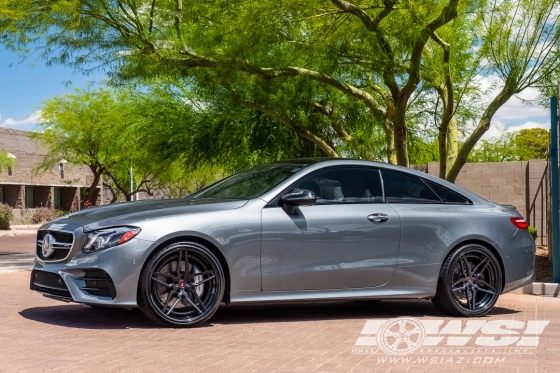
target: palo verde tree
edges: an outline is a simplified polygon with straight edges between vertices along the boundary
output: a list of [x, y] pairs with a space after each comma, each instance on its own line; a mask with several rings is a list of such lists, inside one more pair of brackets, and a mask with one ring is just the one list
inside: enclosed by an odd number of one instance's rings
[[10, 158], [6, 152], [0, 151], [0, 174], [1, 174], [10, 168], [13, 168], [14, 164], [15, 163], [13, 158]]
[[48, 170], [62, 159], [74, 164], [87, 166], [91, 170], [93, 177], [88, 193], [84, 202], [89, 201], [92, 205], [96, 204], [97, 195], [96, 191], [103, 174], [120, 161], [114, 150], [115, 148], [114, 129], [115, 125], [123, 122], [124, 116], [110, 91], [86, 89], [88, 90], [76, 90], [75, 93], [49, 99], [41, 106], [41, 117], [36, 131], [31, 135], [46, 145], [47, 154], [37, 170]]
[[[384, 156], [390, 162], [408, 166], [411, 131], [420, 132], [422, 123], [414, 118], [414, 102], [426, 101], [434, 113], [434, 132], [437, 136], [441, 176], [453, 181], [474, 147], [489, 127], [496, 111], [515, 94], [542, 83], [547, 74], [559, 67], [558, 44], [558, 2], [554, 0], [409, 0], [381, 0], [366, 4], [337, 0], [228, 1], [218, 0], [199, 2], [144, 0], [57, 0], [46, 2], [26, 0], [0, 0], [0, 31], [5, 45], [27, 56], [34, 48], [51, 63], [65, 64], [87, 71], [93, 64], [105, 66], [116, 80], [141, 80], [163, 77], [180, 82], [193, 95], [200, 95], [209, 106], [228, 105], [222, 113], [238, 114], [238, 106], [261, 113], [332, 157], [353, 155], [364, 158], [375, 158], [379, 148], [379, 133], [384, 139]], [[478, 111], [462, 114], [476, 92], [476, 77], [493, 76], [498, 78], [498, 93]], [[460, 148], [458, 138], [462, 128], [466, 139]], [[475, 117], [474, 124], [460, 122]], [[224, 128], [234, 118], [222, 121]]]

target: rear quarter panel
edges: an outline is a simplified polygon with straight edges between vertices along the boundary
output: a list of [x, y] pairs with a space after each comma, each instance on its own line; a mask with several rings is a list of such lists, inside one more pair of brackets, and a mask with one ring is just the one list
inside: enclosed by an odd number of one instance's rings
[[522, 274], [526, 276], [526, 266], [519, 265], [530, 258], [527, 250], [534, 245], [527, 231], [520, 232], [511, 222], [509, 218], [520, 215], [514, 210], [508, 210], [496, 205], [407, 204], [391, 204], [400, 217], [402, 224], [397, 276], [411, 275], [418, 278], [422, 278], [429, 282], [436, 282], [442, 264], [449, 252], [459, 245], [469, 241], [478, 241], [494, 248], [504, 265], [506, 283], [514, 280]]

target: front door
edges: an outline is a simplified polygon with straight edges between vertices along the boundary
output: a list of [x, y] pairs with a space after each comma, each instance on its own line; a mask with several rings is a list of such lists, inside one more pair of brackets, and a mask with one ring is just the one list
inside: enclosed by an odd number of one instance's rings
[[384, 202], [379, 171], [372, 168], [347, 166], [324, 170], [310, 176], [292, 187], [311, 190], [316, 193], [317, 205], [297, 208], [295, 214], [287, 214], [281, 207], [267, 206], [262, 211], [262, 240], [261, 253], [262, 287], [264, 291], [278, 291], [365, 288], [381, 286], [389, 281], [396, 267], [400, 240], [400, 220], [395, 211]]

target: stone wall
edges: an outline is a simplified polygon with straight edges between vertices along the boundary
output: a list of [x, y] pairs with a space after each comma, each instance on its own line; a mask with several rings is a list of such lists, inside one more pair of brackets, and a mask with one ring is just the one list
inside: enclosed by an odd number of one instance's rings
[[[538, 234], [537, 244], [547, 245], [547, 214], [549, 202], [549, 179], [547, 161], [543, 160], [535, 160], [533, 161], [478, 163], [468, 163], [464, 165], [458, 176], [455, 184], [467, 190], [493, 202], [512, 205], [525, 217], [529, 224], [537, 228]], [[437, 176], [439, 171], [439, 163], [429, 163], [427, 169], [428, 173]]]
[[[15, 209], [26, 209], [36, 207], [46, 207], [53, 208], [55, 203], [55, 187], [60, 188], [60, 208], [67, 211], [75, 211], [79, 209], [80, 203], [80, 191], [90, 186], [93, 179], [93, 175], [88, 167], [69, 163], [62, 164], [58, 162], [48, 170], [38, 172], [37, 167], [42, 163], [47, 151], [34, 139], [30, 137], [30, 132], [11, 129], [0, 127], [0, 151], [10, 153], [16, 157], [14, 167], [0, 174], [0, 186], [3, 190], [3, 201]], [[26, 187], [33, 187], [33, 205], [26, 206]], [[102, 184], [101, 182], [97, 190], [97, 204], [104, 204]]]
[[80, 165], [75, 165], [68, 163], [64, 164], [64, 172], [59, 171], [59, 163], [55, 164], [52, 168], [44, 172], [39, 173], [35, 172], [35, 168], [43, 161], [46, 151], [36, 140], [29, 137], [29, 132], [4, 128], [0, 126], [0, 150], [6, 152], [10, 153], [16, 156], [15, 165], [10, 172], [5, 172], [0, 175], [0, 184], [50, 185], [51, 186], [88, 186], [87, 182], [91, 176], [91, 172], [88, 167]]

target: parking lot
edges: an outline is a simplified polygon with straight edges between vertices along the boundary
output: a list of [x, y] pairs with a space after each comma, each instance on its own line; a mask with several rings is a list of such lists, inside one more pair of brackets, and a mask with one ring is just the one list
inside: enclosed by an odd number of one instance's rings
[[[559, 299], [524, 295], [504, 295], [491, 317], [480, 319], [487, 321], [502, 321], [506, 327], [497, 333], [510, 333], [515, 338], [524, 332], [507, 327], [508, 323], [526, 324], [530, 320], [550, 320], [541, 334], [536, 347], [520, 348], [513, 344], [501, 348], [475, 347], [473, 338], [461, 348], [425, 348], [406, 355], [386, 354], [375, 349], [355, 346], [368, 320], [379, 320], [407, 316], [423, 322], [430, 320], [449, 325], [450, 318], [443, 315], [429, 301], [337, 302], [222, 307], [211, 320], [202, 327], [191, 329], [168, 329], [156, 327], [138, 311], [102, 309], [51, 300], [29, 290], [29, 270], [0, 274], [0, 347], [0, 371], [27, 372], [47, 371], [68, 372], [144, 371], [257, 372], [283, 371], [320, 372], [429, 372], [435, 371], [456, 372], [557, 372], [560, 353]], [[467, 321], [462, 319], [463, 329]]]

